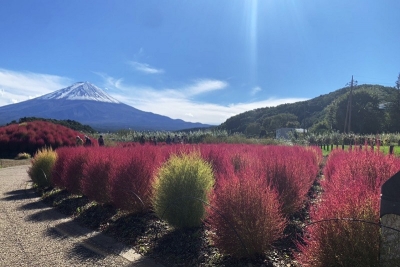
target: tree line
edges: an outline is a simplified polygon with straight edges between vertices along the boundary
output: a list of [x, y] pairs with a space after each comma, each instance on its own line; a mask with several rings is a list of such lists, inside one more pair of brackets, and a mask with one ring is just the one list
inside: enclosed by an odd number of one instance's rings
[[[344, 132], [347, 111], [349, 103], [350, 87], [345, 87], [333, 92], [305, 101], [271, 107], [260, 108], [239, 114], [228, 119], [218, 127], [231, 133], [241, 133], [251, 137], [274, 137], [276, 129], [281, 128], [303, 128], [315, 133], [338, 132]], [[400, 75], [399, 75], [394, 87], [387, 87], [379, 85], [371, 85], [367, 84], [354, 86], [352, 91], [351, 112], [351, 132], [359, 134], [373, 134], [383, 132], [400, 132], [400, 88]]]

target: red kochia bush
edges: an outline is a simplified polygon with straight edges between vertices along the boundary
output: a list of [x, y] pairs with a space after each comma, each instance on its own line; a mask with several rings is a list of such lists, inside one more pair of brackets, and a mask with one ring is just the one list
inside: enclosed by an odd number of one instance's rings
[[[45, 146], [55, 149], [62, 146], [75, 146], [75, 137], [80, 133], [61, 125], [43, 121], [33, 121], [19, 124], [13, 124], [6, 126], [0, 127], [0, 147], [2, 147], [1, 154], [16, 154], [22, 152], [26, 152], [33, 155], [37, 150], [42, 148]], [[7, 135], [7, 138], [3, 137]]]
[[301, 252], [297, 257], [302, 266], [379, 266], [379, 242], [380, 234], [378, 225], [373, 225], [379, 223], [379, 211], [380, 191], [382, 184], [400, 169], [400, 159], [371, 151], [338, 151], [333, 152], [329, 157], [324, 172], [325, 178], [321, 183], [323, 192], [320, 203], [311, 208], [310, 217], [312, 221], [317, 222], [306, 229], [304, 244], [298, 245]]
[[111, 200], [110, 195], [111, 188], [110, 185], [110, 181], [115, 177], [115, 173], [117, 166], [120, 162], [120, 156], [119, 152], [117, 148], [97, 147], [88, 148], [89, 157], [87, 159], [85, 166], [83, 170], [83, 174], [81, 183], [82, 189], [83, 194], [90, 199], [95, 201], [99, 203], [110, 203]]
[[200, 146], [200, 152], [203, 159], [210, 163], [213, 169], [214, 174], [217, 181], [222, 177], [226, 178], [230, 176], [234, 172], [234, 168], [231, 159], [232, 154], [234, 145], [225, 144], [211, 145], [204, 145], [204, 144]]
[[86, 163], [88, 159], [90, 149], [83, 147], [64, 147], [56, 150], [58, 156], [53, 172], [53, 176], [54, 186], [62, 188], [66, 188], [70, 192], [74, 194], [83, 194], [82, 190], [81, 183], [83, 175], [83, 171]]
[[350, 151], [334, 150], [332, 156], [330, 155], [328, 160], [324, 169], [324, 176], [326, 180], [325, 190], [328, 190], [328, 187], [345, 185], [350, 180], [356, 179], [361, 179], [373, 189], [381, 187], [383, 183], [400, 169], [400, 160], [397, 158], [390, 155], [386, 156], [379, 152], [369, 151]]
[[57, 158], [52, 171], [52, 186], [60, 188], [65, 188], [65, 182], [66, 184], [65, 176], [67, 161], [67, 160], [71, 158], [66, 150], [62, 148], [61, 148], [56, 151], [57, 155]]
[[316, 178], [319, 170], [319, 161], [318, 152], [302, 147], [274, 146], [269, 146], [264, 149], [259, 151], [257, 158], [260, 160], [259, 166], [265, 171], [265, 178], [269, 184], [273, 186], [278, 191], [280, 200], [282, 204], [282, 209], [283, 213], [289, 215], [299, 210], [307, 198], [307, 194]]
[[215, 246], [223, 252], [237, 258], [248, 257], [252, 257], [265, 252], [269, 249], [274, 241], [282, 237], [286, 222], [282, 214], [277, 192], [270, 187], [264, 179], [250, 169], [240, 172], [226, 179], [220, 179], [212, 198], [211, 207], [208, 212], [209, 216], [207, 220], [214, 232], [211, 237], [214, 242]]
[[[372, 189], [360, 179], [350, 181], [338, 192], [329, 191], [325, 193], [320, 204], [311, 209], [311, 220], [316, 223], [306, 228], [304, 243], [297, 245], [301, 253], [296, 255], [296, 259], [304, 266], [322, 267], [329, 266], [352, 266], [356, 267], [373, 266], [379, 266], [379, 244], [380, 240], [379, 213], [379, 192]], [[375, 221], [376, 225], [370, 223]]]
[[141, 146], [120, 149], [119, 153], [121, 153], [121, 161], [115, 173], [114, 177], [111, 181], [111, 200], [113, 205], [118, 208], [132, 212], [143, 212], [149, 210], [151, 203], [152, 189], [152, 185], [154, 178], [154, 171], [161, 165], [161, 161], [163, 158], [158, 147], [147, 145]]

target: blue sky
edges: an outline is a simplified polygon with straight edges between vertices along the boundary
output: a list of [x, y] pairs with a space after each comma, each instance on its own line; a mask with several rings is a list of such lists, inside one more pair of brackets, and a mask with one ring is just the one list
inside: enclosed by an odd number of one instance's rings
[[400, 70], [400, 0], [337, 0], [333, 1], [289, 0], [193, 0], [189, 1], [165, 0], [83, 0], [58, 0], [14, 1], [0, 0], [0, 106], [23, 101], [66, 87], [75, 82], [88, 81], [105, 90], [108, 94], [125, 103], [139, 109], [189, 121], [213, 124], [220, 124], [233, 115], [257, 108], [310, 99], [343, 87], [351, 80], [351, 76], [360, 83], [394, 86]]

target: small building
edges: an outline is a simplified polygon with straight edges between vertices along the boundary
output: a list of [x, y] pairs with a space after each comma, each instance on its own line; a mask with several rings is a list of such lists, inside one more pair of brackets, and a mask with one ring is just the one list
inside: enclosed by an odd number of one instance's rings
[[302, 128], [280, 128], [276, 130], [276, 139], [290, 139], [289, 133], [293, 132], [293, 133], [295, 132], [299, 134], [302, 133], [307, 133], [307, 130]]

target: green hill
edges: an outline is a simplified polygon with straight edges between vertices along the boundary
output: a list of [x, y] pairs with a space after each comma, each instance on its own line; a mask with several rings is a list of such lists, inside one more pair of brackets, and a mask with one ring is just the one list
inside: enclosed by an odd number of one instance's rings
[[[277, 128], [305, 128], [312, 132], [344, 131], [346, 114], [350, 92], [350, 87], [345, 87], [325, 95], [321, 95], [310, 100], [298, 102], [290, 104], [284, 104], [274, 107], [261, 108], [245, 112], [232, 117], [219, 126], [220, 129], [226, 130], [231, 133], [239, 132], [251, 136], [268, 136], [273, 137]], [[381, 132], [399, 132], [400, 128], [397, 122], [400, 114], [400, 96], [398, 90], [392, 87], [386, 87], [378, 85], [366, 85], [353, 86], [351, 121], [351, 131], [356, 133], [365, 134]]]

